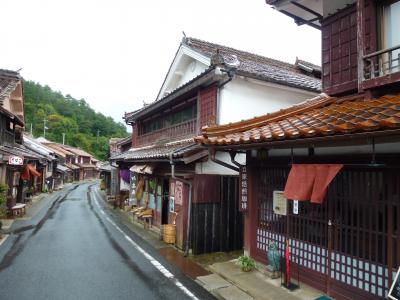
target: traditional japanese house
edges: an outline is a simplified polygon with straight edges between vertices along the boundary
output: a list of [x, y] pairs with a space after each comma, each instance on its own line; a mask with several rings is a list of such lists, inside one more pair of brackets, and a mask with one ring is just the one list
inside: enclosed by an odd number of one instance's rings
[[[22, 79], [18, 72], [6, 70], [0, 70], [0, 113], [1, 117], [0, 136], [0, 154], [1, 158], [0, 169], [0, 182], [8, 185], [7, 196], [7, 204], [8, 208], [13, 207], [16, 203], [25, 201], [25, 196], [23, 188], [24, 182], [21, 176], [28, 167], [32, 170], [32, 174], [38, 175], [35, 170], [36, 164], [44, 157], [26, 148], [23, 143], [22, 129], [24, 125], [23, 120], [23, 104]], [[31, 176], [33, 180], [37, 176]]]
[[76, 154], [73, 153], [65, 149], [59, 144], [54, 143], [49, 141], [38, 138], [37, 140], [48, 147], [52, 149], [57, 154], [62, 165], [66, 165], [64, 166], [68, 168], [64, 176], [64, 179], [66, 182], [79, 181], [80, 166], [76, 165], [75, 162], [76, 158]]
[[32, 137], [27, 134], [24, 134], [24, 146], [30, 150], [42, 156], [42, 158], [39, 162], [43, 167], [43, 181], [41, 184], [44, 190], [48, 190], [50, 191], [54, 189], [54, 177], [56, 170], [58, 160], [54, 152], [54, 150], [38, 142]]
[[97, 167], [93, 162], [93, 156], [85, 151], [81, 149], [65, 145], [58, 144], [59, 147], [61, 147], [69, 152], [73, 153], [75, 156], [75, 160], [73, 164], [79, 167], [79, 180], [94, 179], [98, 178], [99, 176], [99, 172]]
[[241, 208], [245, 213], [245, 250], [258, 261], [265, 263], [268, 248], [274, 241], [281, 252], [289, 250], [293, 277], [317, 288], [338, 299], [381, 299], [386, 297], [396, 271], [400, 264], [400, 193], [399, 161], [400, 155], [400, 98], [399, 39], [400, 1], [308, 1], [267, 1], [280, 11], [294, 18], [298, 24], [307, 24], [322, 30], [322, 69], [323, 91], [327, 93], [293, 107], [254, 119], [222, 126], [205, 128], [198, 141], [213, 151], [219, 150], [231, 153], [247, 153], [246, 165], [241, 167], [241, 185], [240, 194]]
[[[154, 210], [153, 225], [158, 228], [163, 224], [171, 223], [176, 217], [176, 245], [186, 250], [192, 249], [194, 254], [215, 251], [226, 251], [243, 248], [242, 215], [238, 210], [238, 168], [235, 161], [225, 153], [210, 153], [198, 147], [193, 139], [204, 125], [223, 124], [239, 120], [286, 107], [315, 95], [320, 91], [320, 67], [301, 61], [291, 64], [201, 40], [185, 37], [180, 45], [155, 101], [134, 112], [125, 114], [125, 122], [132, 126], [132, 149], [111, 157], [111, 161], [119, 165], [121, 177], [126, 184], [130, 183], [130, 198], [133, 203], [138, 199], [138, 206], [146, 205]], [[239, 155], [235, 158], [243, 163], [245, 159], [245, 155]]]
[[[23, 96], [22, 83], [22, 78], [19, 73], [14, 71], [8, 70], [0, 69], [0, 105], [6, 110], [10, 112], [16, 116], [22, 121], [24, 121]], [[23, 126], [16, 124], [17, 128], [21, 129]], [[23, 131], [15, 130], [19, 133]]]
[[8, 185], [7, 198], [7, 204], [8, 208], [14, 206], [17, 201], [19, 195], [18, 192], [20, 185], [20, 179], [19, 177], [24, 163], [24, 159], [27, 153], [18, 150], [15, 146], [15, 134], [14, 129], [16, 124], [23, 126], [23, 122], [17, 117], [0, 106], [0, 121], [1, 125], [0, 138], [0, 154], [1, 158], [0, 165], [0, 183]]
[[73, 169], [72, 169], [66, 165], [67, 163], [67, 155], [68, 151], [63, 150], [63, 149], [56, 146], [53, 147], [51, 146], [55, 144], [47, 143], [41, 143], [52, 150], [57, 159], [57, 161], [54, 178], [55, 182], [55, 189], [64, 185], [64, 183], [71, 182], [73, 181]]
[[109, 162], [108, 161], [106, 162], [99, 162], [98, 166], [100, 174], [101, 184], [101, 189], [105, 191], [107, 196], [111, 195], [111, 174], [112, 168]]
[[[114, 197], [121, 194], [121, 192], [125, 193], [129, 193], [129, 183], [125, 183], [123, 178], [120, 175], [119, 169], [116, 165], [110, 164], [110, 169], [111, 167], [110, 174], [111, 178], [110, 179], [110, 195]], [[113, 157], [129, 150], [132, 146], [132, 136], [129, 136], [125, 138], [111, 138], [109, 141], [109, 157]], [[124, 178], [129, 181], [129, 178]]]

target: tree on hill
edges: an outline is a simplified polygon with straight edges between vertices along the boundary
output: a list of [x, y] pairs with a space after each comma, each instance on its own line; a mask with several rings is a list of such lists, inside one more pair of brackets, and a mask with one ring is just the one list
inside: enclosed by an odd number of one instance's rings
[[33, 136], [43, 136], [44, 129], [46, 126], [46, 139], [56, 142], [61, 143], [63, 138], [63, 134], [65, 134], [65, 143], [74, 146], [79, 147], [92, 154], [98, 159], [103, 160], [106, 158], [108, 151], [108, 141], [110, 137], [126, 137], [128, 134], [123, 123], [114, 121], [111, 117], [106, 116], [93, 110], [84, 99], [77, 100], [68, 94], [64, 96], [59, 92], [54, 91], [48, 86], [43, 86], [32, 81], [24, 81], [24, 100], [25, 120], [26, 130], [29, 131], [32, 125]]

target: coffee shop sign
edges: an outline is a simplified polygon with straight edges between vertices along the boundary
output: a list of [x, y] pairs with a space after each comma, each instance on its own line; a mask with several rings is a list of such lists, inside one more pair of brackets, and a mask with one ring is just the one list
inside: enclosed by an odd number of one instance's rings
[[23, 157], [17, 156], [10, 156], [8, 160], [8, 164], [11, 165], [23, 165]]

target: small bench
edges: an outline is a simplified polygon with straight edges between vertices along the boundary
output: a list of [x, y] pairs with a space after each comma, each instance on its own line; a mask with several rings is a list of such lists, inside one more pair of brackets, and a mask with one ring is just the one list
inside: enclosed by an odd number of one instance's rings
[[150, 209], [148, 208], [143, 211], [137, 214], [138, 220], [143, 220], [143, 224], [145, 229], [147, 229], [152, 226], [153, 213], [153, 209]]
[[17, 203], [16, 205], [11, 208], [12, 214], [14, 216], [21, 216], [25, 215], [26, 211], [25, 209], [26, 205], [26, 204], [21, 203]]

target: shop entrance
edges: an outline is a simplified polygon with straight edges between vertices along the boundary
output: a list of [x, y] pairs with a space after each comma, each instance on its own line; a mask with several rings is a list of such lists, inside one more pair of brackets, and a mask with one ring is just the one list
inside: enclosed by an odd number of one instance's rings
[[233, 176], [205, 175], [195, 176], [193, 192], [194, 196], [193, 200], [191, 226], [192, 231], [191, 246], [194, 254], [198, 254], [214, 252], [226, 252], [243, 249], [243, 216], [239, 209], [239, 176]]
[[168, 220], [169, 202], [169, 179], [164, 179], [163, 182], [163, 186], [162, 203], [162, 207], [161, 224], [168, 224]]
[[290, 269], [295, 282], [299, 276], [300, 280], [321, 290], [336, 298], [357, 299], [382, 299], [389, 287], [400, 260], [399, 249], [399, 241], [396, 234], [399, 222], [398, 213], [400, 207], [399, 196], [400, 177], [398, 169], [345, 167], [330, 184], [325, 200], [322, 204], [313, 204], [308, 201], [300, 202], [295, 214], [293, 210], [293, 201], [288, 200], [287, 215], [285, 216], [275, 214], [273, 208], [273, 190], [283, 190], [289, 170], [288, 166], [260, 168], [257, 179], [258, 195], [257, 224], [253, 231], [253, 255], [260, 261], [266, 262], [266, 256], [270, 243], [275, 242], [283, 256], [285, 248], [285, 240], [289, 241], [292, 265]]

